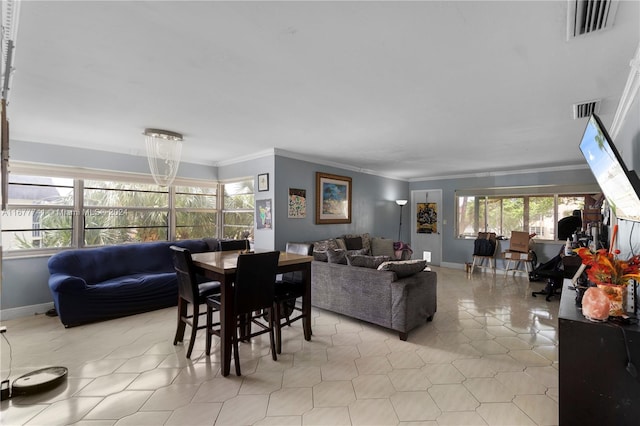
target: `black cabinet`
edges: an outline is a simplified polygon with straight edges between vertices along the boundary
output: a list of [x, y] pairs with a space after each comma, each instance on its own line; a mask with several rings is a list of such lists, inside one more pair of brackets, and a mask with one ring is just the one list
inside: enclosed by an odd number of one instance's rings
[[575, 302], [575, 291], [568, 288], [571, 280], [565, 280], [559, 309], [559, 415], [560, 425], [640, 425], [640, 378], [634, 378], [627, 369], [628, 360], [622, 326], [632, 359], [640, 375], [640, 326], [636, 325], [618, 326], [609, 322], [598, 323], [587, 320]]

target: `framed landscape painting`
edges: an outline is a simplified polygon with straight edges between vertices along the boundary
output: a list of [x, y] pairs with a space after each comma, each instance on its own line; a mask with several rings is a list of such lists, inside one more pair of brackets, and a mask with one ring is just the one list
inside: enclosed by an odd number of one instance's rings
[[316, 224], [332, 224], [351, 223], [352, 187], [352, 179], [348, 177], [316, 172]]

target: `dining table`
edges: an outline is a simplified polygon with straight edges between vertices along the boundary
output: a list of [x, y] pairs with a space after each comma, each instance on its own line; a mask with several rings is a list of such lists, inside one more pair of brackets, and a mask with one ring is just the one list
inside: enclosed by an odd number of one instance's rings
[[[245, 251], [220, 251], [196, 253], [192, 253], [193, 265], [197, 273], [203, 275], [209, 279], [221, 282], [220, 291], [220, 356], [222, 361], [221, 372], [223, 376], [229, 376], [232, 352], [232, 337], [235, 333], [237, 323], [234, 313], [234, 297], [233, 286], [238, 258]], [[302, 301], [303, 329], [304, 339], [310, 341], [312, 332], [311, 327], [311, 263], [314, 257], [280, 251], [277, 273], [283, 273], [297, 271], [303, 271], [305, 289]]]

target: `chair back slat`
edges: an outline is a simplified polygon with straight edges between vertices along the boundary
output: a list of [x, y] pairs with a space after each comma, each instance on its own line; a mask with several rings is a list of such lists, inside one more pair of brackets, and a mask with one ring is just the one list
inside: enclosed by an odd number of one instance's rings
[[177, 276], [179, 295], [190, 303], [197, 303], [199, 293], [197, 280], [195, 275], [191, 253], [188, 249], [176, 246], [169, 246], [171, 247], [174, 266]]
[[243, 314], [271, 307], [274, 300], [274, 289], [279, 257], [279, 251], [274, 251], [263, 253], [243, 254], [239, 255], [237, 265], [234, 286], [234, 295], [236, 314]]
[[307, 243], [287, 242], [286, 247], [286, 252], [289, 253], [304, 255], [311, 256], [313, 253], [314, 243]]
[[[310, 256], [314, 255], [313, 254], [314, 243], [309, 243], [287, 242], [285, 252], [290, 253]], [[283, 274], [282, 282], [294, 283], [298, 284], [304, 282], [304, 273], [301, 271], [295, 271]]]

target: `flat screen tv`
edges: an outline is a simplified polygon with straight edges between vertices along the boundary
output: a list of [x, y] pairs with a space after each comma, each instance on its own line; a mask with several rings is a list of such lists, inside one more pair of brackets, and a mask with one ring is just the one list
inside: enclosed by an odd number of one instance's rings
[[635, 172], [628, 170], [601, 121], [597, 115], [593, 114], [589, 119], [580, 144], [580, 149], [586, 160], [613, 212], [618, 219], [640, 222], [640, 180]]

